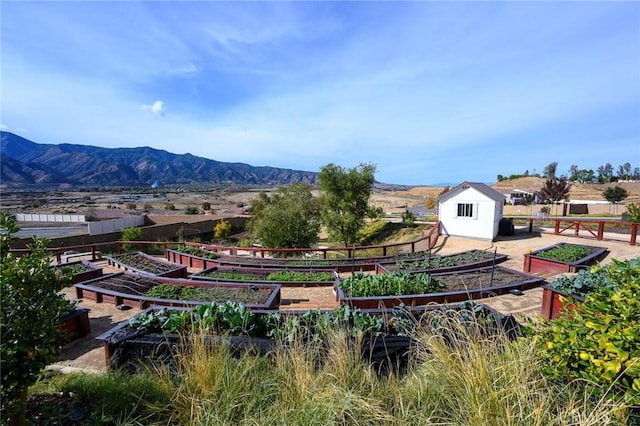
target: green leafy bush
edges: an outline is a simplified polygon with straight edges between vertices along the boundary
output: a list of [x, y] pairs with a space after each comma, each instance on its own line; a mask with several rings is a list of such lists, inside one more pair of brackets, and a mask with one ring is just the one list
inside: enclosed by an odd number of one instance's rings
[[614, 261], [610, 266], [594, 268], [594, 273], [604, 273], [613, 286], [603, 286], [587, 296], [583, 303], [575, 304], [569, 314], [556, 319], [542, 322], [538, 325], [536, 339], [540, 342], [541, 355], [545, 365], [542, 372], [557, 382], [582, 380], [589, 386], [594, 384], [592, 391], [595, 395], [615, 399], [628, 405], [640, 406], [640, 258], [629, 261]]

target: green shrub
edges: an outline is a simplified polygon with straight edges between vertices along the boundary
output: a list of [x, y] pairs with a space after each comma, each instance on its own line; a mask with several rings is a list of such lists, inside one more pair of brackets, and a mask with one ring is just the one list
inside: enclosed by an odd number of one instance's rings
[[232, 226], [230, 222], [223, 219], [215, 225], [214, 230], [214, 234], [215, 238], [227, 238], [231, 235], [232, 231]]
[[538, 333], [536, 338], [540, 345], [542, 357], [545, 363], [543, 371], [550, 378], [560, 382], [582, 380], [596, 396], [614, 399], [628, 405], [640, 405], [640, 258], [623, 262], [614, 260], [613, 264], [600, 270], [596, 268], [594, 272], [599, 273], [603, 270], [606, 276], [613, 284], [613, 288], [605, 286], [586, 296], [584, 303], [577, 303], [567, 315], [553, 320], [541, 322], [537, 328]]

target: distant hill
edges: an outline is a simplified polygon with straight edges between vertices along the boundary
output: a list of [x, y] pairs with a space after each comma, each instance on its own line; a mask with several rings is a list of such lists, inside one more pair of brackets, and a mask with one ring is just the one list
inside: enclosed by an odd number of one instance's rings
[[0, 132], [0, 179], [3, 186], [12, 187], [23, 185], [54, 186], [139, 186], [208, 184], [231, 183], [245, 185], [272, 185], [302, 182], [313, 184], [317, 182], [318, 173], [271, 167], [256, 167], [242, 163], [221, 162], [188, 154], [180, 155], [148, 147], [130, 148], [104, 148], [86, 145], [64, 144], [39, 144], [9, 132]]

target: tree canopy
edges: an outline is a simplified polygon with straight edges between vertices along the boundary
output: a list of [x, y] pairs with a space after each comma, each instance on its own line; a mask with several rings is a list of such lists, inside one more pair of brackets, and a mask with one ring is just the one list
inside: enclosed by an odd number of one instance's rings
[[320, 216], [318, 202], [312, 197], [310, 185], [302, 183], [298, 183], [285, 187], [280, 187], [276, 193], [270, 196], [263, 191], [259, 195], [251, 204], [251, 209], [253, 217], [250, 227], [252, 233], [264, 246], [272, 248], [298, 248], [311, 247], [317, 243], [320, 229]]
[[358, 231], [362, 228], [368, 209], [368, 203], [375, 180], [376, 165], [362, 163], [357, 167], [349, 169], [331, 163], [322, 167], [319, 176], [319, 187], [321, 192], [322, 210], [322, 222], [326, 227], [331, 239], [342, 242], [345, 247], [357, 243]]
[[602, 192], [602, 196], [609, 202], [614, 204], [619, 202], [627, 198], [629, 194], [627, 190], [619, 186], [615, 186], [613, 187], [608, 187]]
[[559, 178], [547, 179], [541, 189], [540, 194], [543, 201], [555, 204], [563, 200], [568, 201], [571, 184], [563, 177]]

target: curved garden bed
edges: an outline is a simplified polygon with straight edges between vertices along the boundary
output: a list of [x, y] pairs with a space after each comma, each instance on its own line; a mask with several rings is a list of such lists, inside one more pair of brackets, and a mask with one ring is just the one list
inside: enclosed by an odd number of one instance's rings
[[168, 261], [190, 267], [205, 269], [216, 266], [243, 268], [284, 270], [315, 271], [335, 271], [340, 272], [363, 271], [370, 271], [376, 269], [376, 263], [383, 262], [395, 262], [401, 260], [409, 260], [424, 257], [427, 252], [409, 253], [390, 256], [359, 258], [337, 259], [291, 258], [276, 258], [224, 255], [191, 246], [184, 247], [193, 247], [188, 250], [182, 249], [165, 249], [165, 257]]
[[152, 256], [146, 254], [142, 252], [135, 252], [133, 253], [126, 253], [115, 256], [107, 257], [108, 264], [129, 271], [140, 274], [151, 275], [170, 278], [184, 278], [188, 275], [186, 266], [167, 262]]
[[59, 270], [64, 274], [68, 273], [71, 274], [71, 281], [73, 284], [97, 278], [103, 275], [103, 268], [85, 260], [66, 263], [61, 263], [53, 266], [54, 269]]
[[[355, 287], [359, 286], [362, 290], [350, 291], [345, 289], [346, 285], [341, 281], [337, 281], [334, 288], [337, 300], [342, 304], [365, 309], [374, 309], [401, 305], [416, 306], [432, 303], [443, 304], [490, 297], [507, 293], [513, 290], [524, 290], [542, 285], [545, 282], [543, 278], [503, 267], [498, 266], [494, 268], [490, 267], [480, 268], [453, 273], [433, 274], [416, 273], [411, 275], [416, 280], [421, 280], [426, 283], [426, 291], [422, 293], [415, 292], [415, 288], [421, 288], [401, 284], [400, 288], [392, 284], [387, 288], [383, 285], [381, 291], [371, 292], [371, 287], [377, 285], [368, 283], [356, 283]], [[363, 276], [363, 280], [373, 281], [377, 279], [386, 280], [385, 275], [391, 274], [381, 274], [370, 276]], [[404, 278], [399, 282], [407, 282]], [[402, 287], [408, 288], [409, 293]]]
[[280, 303], [280, 285], [259, 283], [253, 284], [232, 284], [195, 282], [191, 280], [129, 275], [124, 273], [116, 273], [97, 279], [75, 285], [77, 299], [83, 298], [100, 303], [111, 303], [144, 309], [151, 306], [195, 306], [213, 302], [218, 303], [229, 301], [240, 303], [249, 308], [260, 309], [277, 309]]
[[484, 250], [468, 250], [468, 251], [444, 255], [427, 256], [415, 259], [397, 260], [393, 262], [379, 262], [381, 268], [377, 269], [377, 272], [405, 271], [412, 272], [421, 272], [440, 273], [451, 272], [470, 269], [475, 269], [501, 263], [507, 260], [508, 256], [506, 255]]
[[211, 268], [206, 269], [200, 272], [189, 275], [190, 279], [202, 281], [221, 282], [253, 283], [258, 282], [269, 284], [277, 284], [283, 287], [309, 287], [332, 286], [337, 277], [337, 273], [332, 271], [288, 270], [279, 270], [275, 271], [260, 269], [255, 269], [227, 267], [216, 266]]
[[524, 254], [524, 260], [523, 271], [528, 273], [551, 274], [549, 275], [559, 274], [565, 272], [576, 272], [603, 259], [608, 253], [608, 248], [566, 243], [559, 243], [552, 246], [547, 247], [528, 253]]

